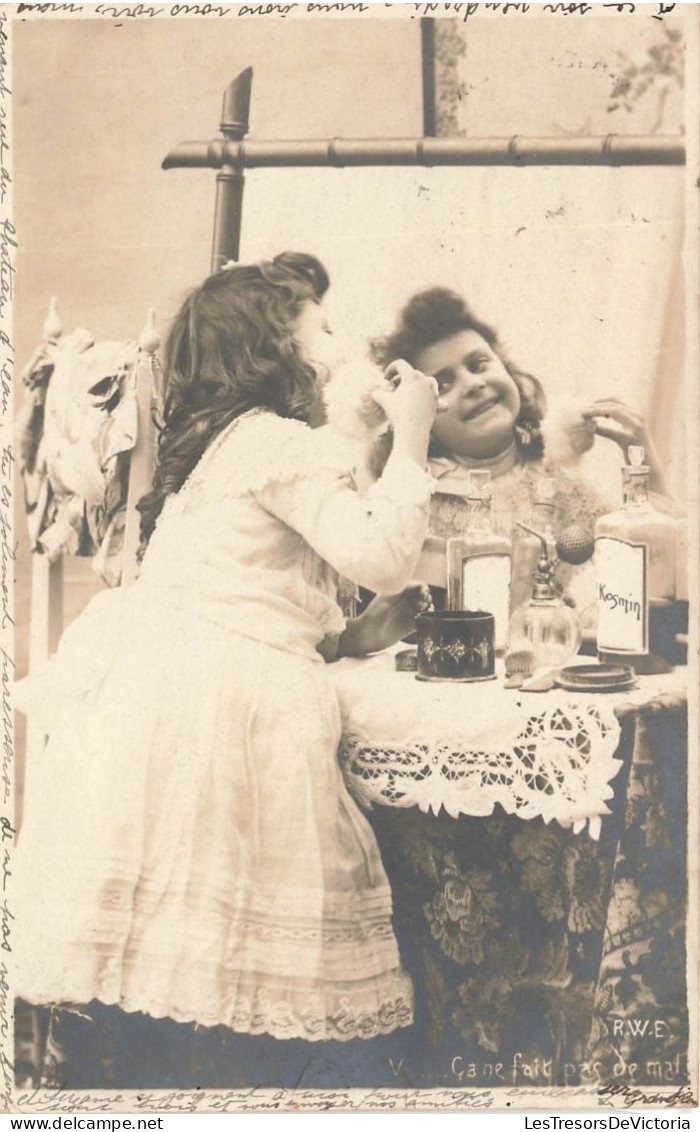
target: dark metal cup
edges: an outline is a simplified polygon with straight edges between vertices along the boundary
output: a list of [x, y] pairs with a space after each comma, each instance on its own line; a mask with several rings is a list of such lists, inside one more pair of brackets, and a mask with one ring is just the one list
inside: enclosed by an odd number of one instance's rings
[[454, 610], [422, 613], [416, 617], [417, 635], [417, 679], [425, 681], [450, 681], [469, 682], [495, 679], [495, 626], [493, 613]]

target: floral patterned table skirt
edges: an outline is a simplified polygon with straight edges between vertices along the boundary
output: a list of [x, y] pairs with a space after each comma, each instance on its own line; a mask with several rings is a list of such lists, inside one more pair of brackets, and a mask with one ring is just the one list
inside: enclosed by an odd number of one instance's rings
[[376, 806], [370, 814], [394, 892], [396, 929], [405, 964], [414, 978], [417, 1000], [417, 1041], [404, 1057], [403, 1073], [416, 1085], [456, 1083], [475, 1086], [599, 1085], [611, 1082], [651, 1086], [686, 1084], [688, 1030], [685, 987], [686, 811], [686, 709], [684, 696], [659, 697], [622, 715], [618, 755], [624, 762], [599, 842], [539, 819], [528, 821], [500, 812], [479, 819]]

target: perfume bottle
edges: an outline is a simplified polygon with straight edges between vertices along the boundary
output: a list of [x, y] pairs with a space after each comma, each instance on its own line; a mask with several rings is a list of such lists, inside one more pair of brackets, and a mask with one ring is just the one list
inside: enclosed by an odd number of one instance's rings
[[644, 448], [631, 446], [628, 450], [628, 464], [622, 468], [624, 501], [620, 509], [602, 516], [595, 526], [595, 559], [598, 614], [598, 650], [601, 660], [631, 664], [637, 672], [658, 670], [652, 655], [666, 652], [667, 626], [672, 622], [672, 604], [675, 598], [676, 567], [675, 562], [676, 520], [654, 509], [648, 497], [649, 468], [644, 462]]
[[532, 669], [562, 667], [576, 652], [581, 640], [579, 620], [574, 610], [567, 605], [558, 594], [556, 576], [557, 559], [549, 554], [546, 539], [533, 530], [528, 530], [530, 534], [538, 539], [540, 552], [534, 576], [530, 599], [516, 609], [510, 619], [508, 634], [508, 654], [524, 653], [532, 657]]
[[[544, 475], [537, 478], [532, 514], [528, 519], [528, 523], [532, 530], [528, 530], [516, 523], [514, 525], [512, 548], [512, 568], [510, 598], [510, 614], [532, 596], [533, 579], [541, 553], [541, 538], [545, 539], [548, 557], [554, 559], [556, 536], [553, 528], [555, 508], [556, 481], [553, 477]], [[541, 532], [538, 536], [535, 531]]]
[[466, 528], [462, 537], [447, 539], [447, 608], [453, 610], [483, 611], [493, 614], [495, 621], [495, 646], [497, 653], [505, 648], [509, 613], [511, 566], [511, 540], [494, 529], [491, 518], [491, 473], [487, 470], [470, 470], [468, 480], [466, 503], [467, 507]]

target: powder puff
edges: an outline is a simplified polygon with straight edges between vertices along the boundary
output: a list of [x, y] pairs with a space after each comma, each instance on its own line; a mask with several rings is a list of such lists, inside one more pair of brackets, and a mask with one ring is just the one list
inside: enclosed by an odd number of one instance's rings
[[387, 385], [382, 370], [366, 361], [356, 361], [341, 365], [323, 389], [328, 424], [339, 433], [348, 438], [361, 441], [373, 440], [387, 430], [388, 423], [384, 412], [374, 399], [373, 392]]
[[327, 434], [336, 455], [345, 460], [353, 472], [358, 490], [365, 491], [377, 480], [390, 452], [392, 435], [384, 410], [374, 400], [372, 393], [387, 383], [382, 370], [367, 361], [358, 360], [338, 367], [331, 380], [324, 386], [323, 393], [327, 417]]
[[541, 426], [547, 461], [558, 467], [567, 467], [573, 465], [587, 452], [592, 448], [595, 437], [595, 424], [583, 416], [582, 405], [569, 395], [550, 399], [547, 415]]

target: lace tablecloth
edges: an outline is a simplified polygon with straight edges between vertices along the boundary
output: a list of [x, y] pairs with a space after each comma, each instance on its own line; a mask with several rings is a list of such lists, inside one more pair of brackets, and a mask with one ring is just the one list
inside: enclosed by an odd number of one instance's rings
[[[622, 695], [508, 692], [500, 683], [455, 686], [417, 683], [411, 674], [393, 673], [391, 656], [361, 662], [341, 662], [334, 673], [345, 717], [344, 771], [351, 790], [366, 806], [392, 887], [395, 925], [403, 963], [414, 981], [416, 1008], [415, 1044], [391, 1055], [416, 1086], [449, 1080], [473, 1087], [567, 1085], [686, 1086], [688, 1029], [684, 919], [686, 896], [686, 837], [687, 671], [640, 679], [638, 687]], [[574, 833], [585, 814], [599, 839]]]
[[538, 817], [581, 831], [587, 824], [591, 837], [599, 838], [602, 815], [608, 815], [614, 780], [622, 763], [615, 757], [620, 733], [618, 711], [627, 705], [643, 704], [658, 694], [682, 690], [683, 673], [639, 678], [637, 688], [617, 694], [579, 694], [557, 689], [541, 694], [504, 689], [501, 679], [475, 684], [426, 683], [417, 681], [413, 673], [395, 672], [393, 654], [389, 652], [364, 660], [343, 660], [333, 666], [333, 677], [341, 703], [344, 735], [341, 751], [343, 769], [350, 791], [362, 806], [418, 807], [424, 813], [444, 811], [451, 816], [489, 816], [498, 803], [506, 813], [529, 819]]

